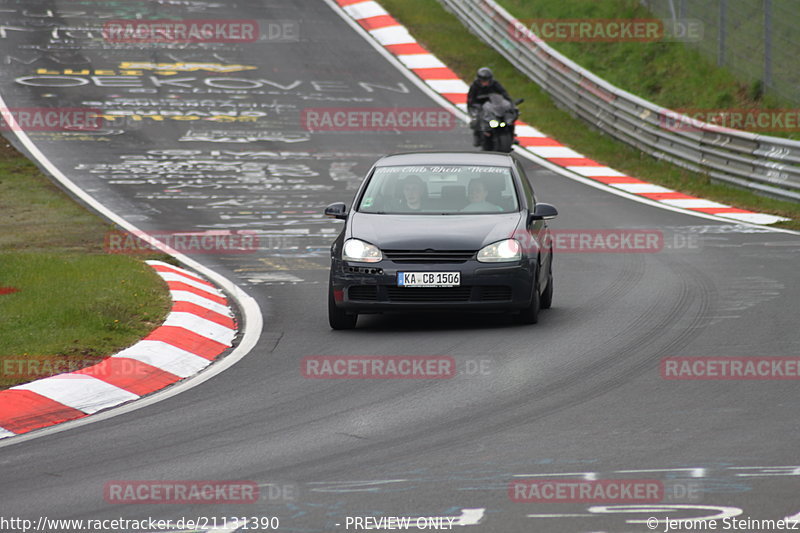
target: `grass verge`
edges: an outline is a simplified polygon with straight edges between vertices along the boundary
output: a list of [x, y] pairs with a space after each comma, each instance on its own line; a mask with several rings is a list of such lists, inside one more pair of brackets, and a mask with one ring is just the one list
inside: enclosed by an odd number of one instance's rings
[[170, 307], [169, 294], [163, 282], [141, 259], [166, 259], [163, 254], [133, 257], [107, 254], [103, 251], [104, 236], [113, 228], [68, 197], [30, 162], [0, 138], [0, 318], [0, 389], [68, 370], [88, 366], [134, 343], [162, 323]]
[[[578, 41], [566, 42], [556, 41], [548, 44], [574, 61], [616, 86], [667, 108], [722, 109], [775, 109], [796, 107], [772, 94], [765, 95], [759, 82], [742, 82], [726, 69], [718, 67], [707, 59], [695, 48], [681, 42], [652, 41], [604, 42]], [[637, 0], [575, 0], [568, 2], [561, 0], [499, 0], [500, 4], [522, 22], [535, 23], [536, 19], [560, 19], [597, 20], [619, 19], [634, 20], [650, 20], [658, 18]], [[758, 133], [798, 138], [798, 132], [775, 132], [752, 130]], [[705, 38], [715, 38], [713, 33]]]
[[381, 4], [396, 18], [409, 29], [418, 41], [435, 54], [466, 81], [472, 80], [477, 69], [483, 66], [491, 67], [497, 77], [515, 98], [526, 98], [521, 106], [522, 119], [580, 153], [630, 175], [686, 193], [745, 209], [784, 216], [793, 220], [774, 224], [778, 227], [800, 230], [800, 204], [763, 197], [747, 191], [712, 182], [707, 175], [691, 172], [653, 158], [635, 149], [613, 140], [557, 107], [548, 95], [498, 53], [464, 28], [457, 18], [442, 8], [439, 3], [429, 0], [380, 0]]

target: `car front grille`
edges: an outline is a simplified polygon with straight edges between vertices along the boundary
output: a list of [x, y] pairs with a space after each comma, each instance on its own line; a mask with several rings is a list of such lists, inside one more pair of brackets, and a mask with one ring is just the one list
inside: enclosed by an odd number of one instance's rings
[[512, 289], [508, 286], [484, 286], [481, 290], [481, 301], [507, 301], [512, 299]]
[[444, 251], [440, 250], [383, 250], [384, 255], [389, 259], [397, 263], [463, 263], [475, 256], [476, 251], [472, 250], [448, 250]]
[[461, 302], [469, 301], [473, 287], [465, 286], [460, 287], [419, 287], [415, 288], [409, 287], [387, 287], [388, 299], [393, 302]]
[[512, 288], [508, 286], [479, 286], [441, 287], [404, 287], [392, 286], [356, 285], [348, 288], [347, 293], [348, 299], [352, 301], [387, 302], [467, 302], [471, 301], [492, 302], [512, 301]]
[[361, 286], [353, 286], [348, 289], [348, 296], [350, 300], [373, 301], [377, 301], [378, 295], [377, 286], [371, 285], [365, 285]]

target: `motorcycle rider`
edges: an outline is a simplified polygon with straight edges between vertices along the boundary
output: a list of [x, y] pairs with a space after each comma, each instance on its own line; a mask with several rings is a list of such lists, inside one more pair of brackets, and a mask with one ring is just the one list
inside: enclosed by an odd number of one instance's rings
[[469, 123], [473, 130], [474, 141], [474, 146], [480, 146], [482, 143], [482, 137], [481, 132], [478, 128], [478, 117], [484, 102], [488, 99], [490, 94], [498, 94], [511, 102], [511, 97], [505, 89], [498, 81], [494, 79], [492, 71], [487, 67], [483, 67], [478, 69], [476, 78], [471, 85], [468, 92], [467, 101], [468, 111], [473, 120]]

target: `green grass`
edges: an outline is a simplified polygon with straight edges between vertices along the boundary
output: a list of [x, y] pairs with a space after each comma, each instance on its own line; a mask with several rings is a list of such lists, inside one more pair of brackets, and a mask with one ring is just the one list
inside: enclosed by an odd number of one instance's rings
[[[750, 82], [738, 80], [729, 70], [719, 68], [696, 49], [680, 42], [552, 42], [548, 44], [574, 61], [618, 87], [668, 108], [724, 109], [735, 108], [777, 108], [794, 106], [773, 96], [765, 96]], [[561, 0], [500, 0], [500, 4], [519, 20], [536, 19], [651, 19], [657, 18], [636, 0], [572, 0], [568, 2]], [[714, 39], [713, 33], [705, 39]]]
[[[166, 259], [162, 254], [134, 257], [106, 254], [103, 250], [104, 236], [113, 228], [72, 200], [39, 172], [33, 164], [0, 140], [0, 366], [0, 389], [47, 375], [39, 372], [18, 372], [20, 361], [32, 360], [49, 362], [51, 367], [68, 364], [86, 366], [136, 342], [163, 321], [170, 307], [170, 298], [164, 282], [141, 260], [151, 258]], [[5, 291], [1, 288], [12, 288], [17, 292]]]
[[9, 148], [4, 140], [0, 138], [0, 143], [3, 147], [0, 151], [0, 252], [19, 251], [101, 253], [103, 249], [103, 235], [109, 228], [99, 218], [68, 198], [57, 186], [40, 173], [37, 167], [17, 152]]
[[[482, 66], [490, 66], [497, 77], [515, 98], [526, 98], [521, 106], [522, 119], [580, 153], [630, 175], [680, 191], [746, 209], [789, 217], [791, 221], [779, 223], [774, 226], [800, 230], [800, 204], [759, 196], [747, 191], [711, 182], [708, 176], [691, 172], [653, 158], [637, 150], [611, 139], [555, 106], [550, 97], [500, 55], [464, 28], [458, 19], [443, 9], [438, 2], [430, 0], [380, 0], [381, 4], [402, 23], [408, 27], [411, 32], [422, 44], [454, 70], [463, 80], [472, 80], [477, 69]], [[594, 0], [590, 3], [604, 4]]]

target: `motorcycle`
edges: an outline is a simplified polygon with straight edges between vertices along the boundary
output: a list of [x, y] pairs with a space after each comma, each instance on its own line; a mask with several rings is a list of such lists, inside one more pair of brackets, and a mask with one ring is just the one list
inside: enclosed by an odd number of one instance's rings
[[514, 124], [520, 113], [516, 106], [524, 101], [524, 99], [517, 99], [513, 103], [499, 94], [490, 94], [479, 110], [474, 111], [472, 124], [474, 129], [479, 132], [482, 140], [481, 147], [483, 151], [511, 152], [515, 143]]

